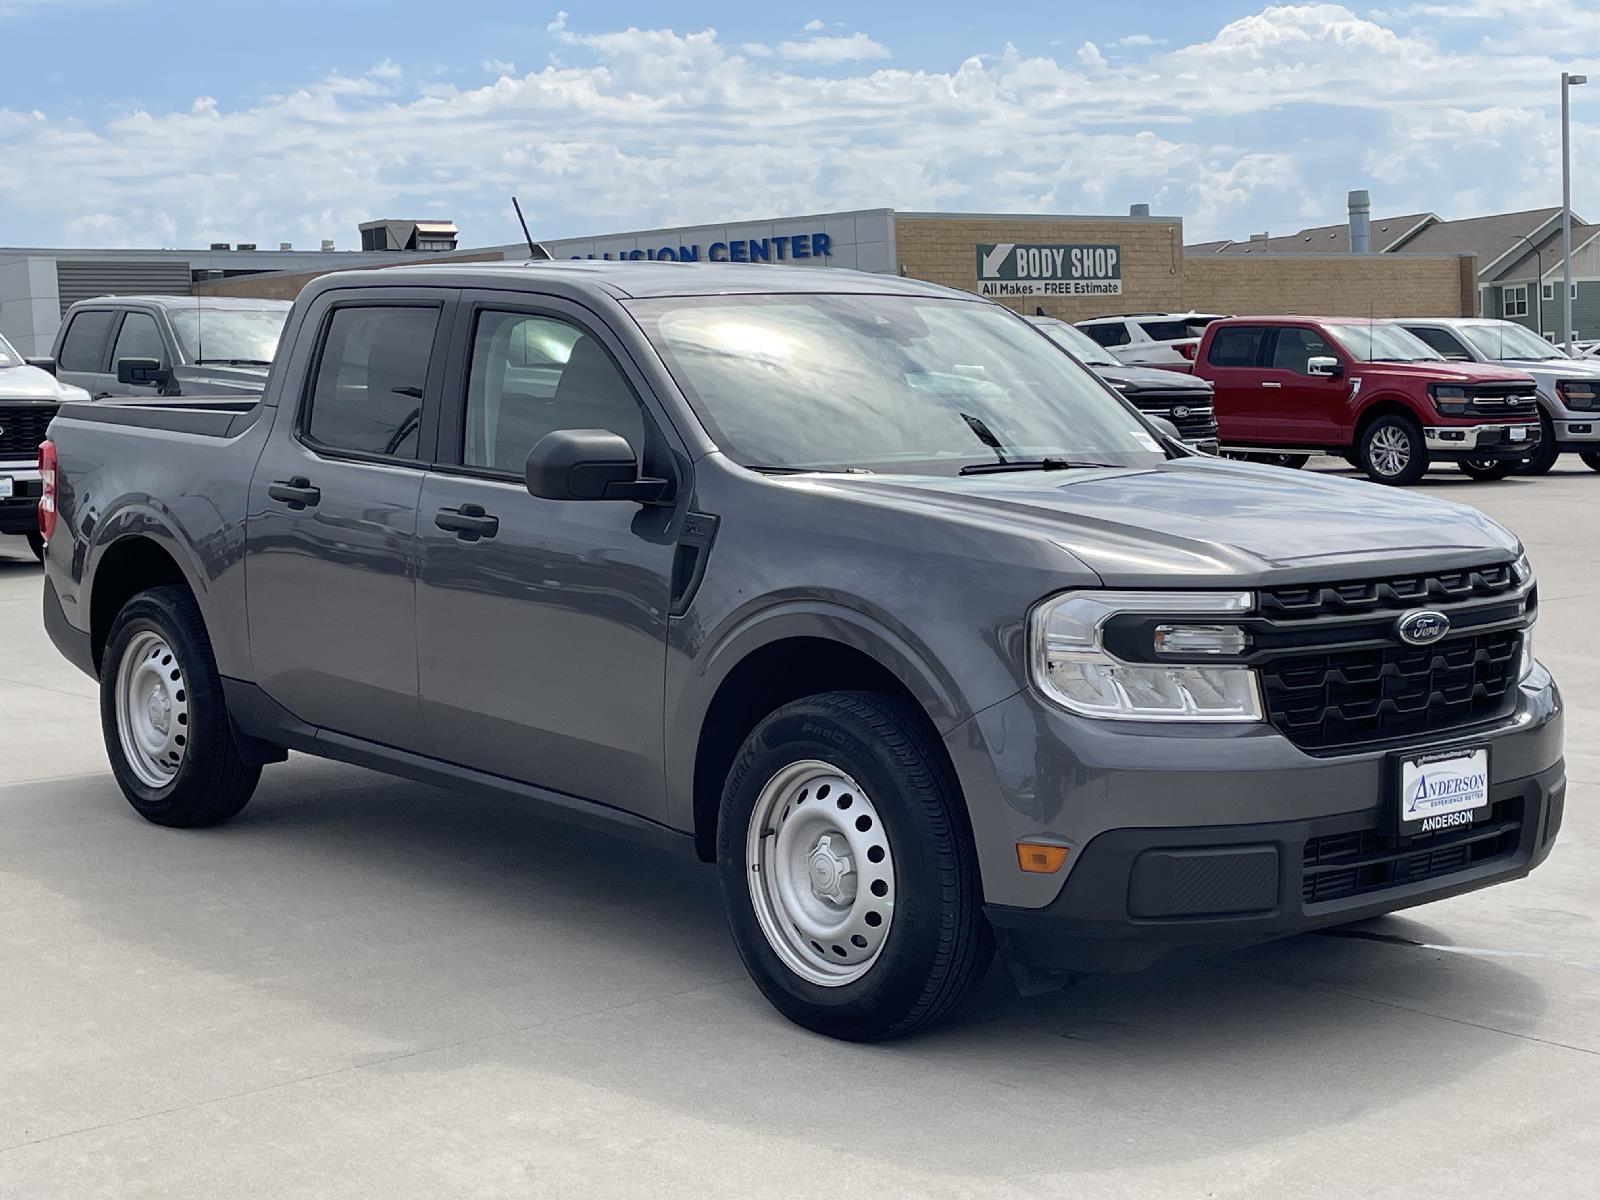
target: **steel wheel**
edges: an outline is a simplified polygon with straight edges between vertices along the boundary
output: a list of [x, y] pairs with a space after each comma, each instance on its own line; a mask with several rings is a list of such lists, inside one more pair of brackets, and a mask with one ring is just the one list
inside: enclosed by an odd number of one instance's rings
[[1391, 477], [1401, 475], [1410, 463], [1412, 452], [1411, 440], [1405, 431], [1397, 426], [1390, 425], [1377, 430], [1372, 436], [1369, 448], [1369, 458], [1375, 470], [1382, 475]]
[[159, 633], [146, 629], [136, 633], [122, 656], [118, 670], [115, 695], [118, 738], [130, 769], [146, 787], [158, 790], [172, 782], [182, 764], [188, 740], [188, 695], [181, 666], [166, 640]]
[[819, 760], [801, 760], [785, 766], [766, 783], [756, 800], [748, 826], [746, 845], [746, 875], [755, 913], [769, 945], [789, 969], [810, 983], [828, 987], [844, 986], [864, 976], [878, 959], [892, 926], [895, 900], [895, 871], [892, 850], [876, 807], [855, 781], [834, 766]]

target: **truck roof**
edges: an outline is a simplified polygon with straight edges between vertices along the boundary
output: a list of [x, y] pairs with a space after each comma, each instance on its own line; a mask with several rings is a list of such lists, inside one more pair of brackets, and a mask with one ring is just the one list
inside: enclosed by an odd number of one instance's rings
[[261, 298], [154, 294], [114, 294], [89, 298], [75, 302], [72, 308], [131, 303], [146, 304], [171, 309], [192, 309], [198, 307], [214, 310], [234, 310], [287, 308], [291, 306], [291, 301]]
[[535, 284], [569, 292], [601, 291], [618, 298], [635, 298], [729, 294], [806, 293], [923, 295], [978, 301], [974, 294], [908, 278], [841, 268], [813, 269], [789, 266], [636, 260], [582, 260], [550, 262], [443, 263], [342, 272], [322, 276], [308, 284], [303, 297], [332, 288], [376, 284], [405, 286], [498, 287]]

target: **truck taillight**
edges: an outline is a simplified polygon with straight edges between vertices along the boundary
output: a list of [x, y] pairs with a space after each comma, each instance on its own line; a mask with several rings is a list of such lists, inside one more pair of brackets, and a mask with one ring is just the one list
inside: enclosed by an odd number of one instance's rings
[[38, 461], [42, 482], [42, 489], [38, 507], [38, 525], [41, 536], [48, 542], [53, 532], [57, 517], [56, 497], [57, 491], [57, 454], [52, 441], [47, 439], [40, 444]]

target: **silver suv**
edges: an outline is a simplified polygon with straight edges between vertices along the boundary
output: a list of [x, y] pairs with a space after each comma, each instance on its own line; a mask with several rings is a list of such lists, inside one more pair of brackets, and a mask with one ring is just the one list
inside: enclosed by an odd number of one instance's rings
[[1076, 326], [1122, 363], [1137, 365], [1177, 365], [1193, 363], [1200, 338], [1208, 324], [1222, 314], [1180, 313], [1137, 313], [1098, 317], [1076, 322]]

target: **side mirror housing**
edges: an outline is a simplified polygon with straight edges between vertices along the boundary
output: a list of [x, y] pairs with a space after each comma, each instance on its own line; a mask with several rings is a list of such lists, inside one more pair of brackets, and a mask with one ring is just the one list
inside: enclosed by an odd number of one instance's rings
[[1342, 376], [1343, 368], [1339, 359], [1331, 356], [1314, 356], [1308, 359], [1307, 366], [1308, 375], [1333, 379]]
[[669, 480], [640, 478], [637, 456], [624, 437], [607, 430], [557, 430], [543, 436], [530, 452], [525, 465], [526, 488], [534, 497], [570, 501], [630, 501], [647, 504], [663, 501], [670, 491]]
[[158, 360], [145, 358], [122, 358], [117, 361], [117, 378], [119, 383], [133, 385], [164, 385], [170, 377], [170, 372], [161, 366]]
[[1181, 435], [1177, 427], [1167, 418], [1154, 415], [1146, 414], [1146, 420], [1156, 427], [1165, 435], [1174, 441], [1182, 441]]
[[57, 373], [57, 364], [54, 357], [25, 357], [25, 364], [45, 371], [53, 376]]

